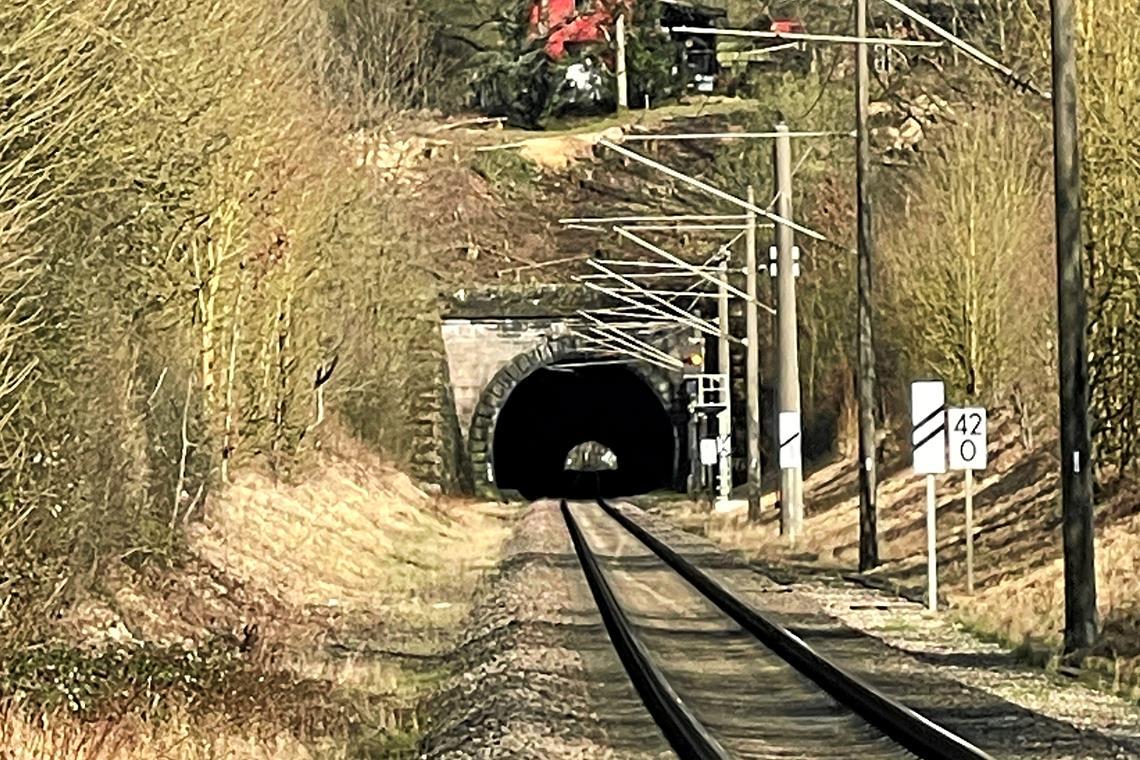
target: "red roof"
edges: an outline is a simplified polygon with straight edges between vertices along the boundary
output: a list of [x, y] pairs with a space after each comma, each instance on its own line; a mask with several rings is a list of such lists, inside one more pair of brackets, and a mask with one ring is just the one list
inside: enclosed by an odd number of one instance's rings
[[606, 39], [607, 28], [614, 21], [610, 9], [617, 2], [594, 2], [590, 10], [578, 12], [576, 0], [533, 0], [530, 10], [530, 33], [533, 38], [546, 38], [546, 51], [551, 58], [556, 60], [562, 57], [568, 44], [596, 42]]
[[797, 19], [773, 19], [771, 25], [770, 31], [777, 33], [803, 33], [805, 29], [802, 23]]

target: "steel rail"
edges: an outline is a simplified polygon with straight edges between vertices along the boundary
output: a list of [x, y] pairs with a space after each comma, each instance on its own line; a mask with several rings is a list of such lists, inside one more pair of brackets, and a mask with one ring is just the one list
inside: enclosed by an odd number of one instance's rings
[[816, 652], [797, 635], [757, 611], [629, 517], [603, 500], [597, 499], [601, 508], [709, 600], [775, 654], [842, 704], [906, 749], [927, 760], [994, 760], [988, 754], [842, 669]]
[[730, 756], [695, 717], [670, 685], [660, 670], [653, 662], [646, 648], [634, 632], [630, 623], [614, 594], [567, 503], [562, 500], [561, 510], [582, 568], [612, 643], [641, 698], [668, 741], [681, 758], [699, 760], [727, 760]]

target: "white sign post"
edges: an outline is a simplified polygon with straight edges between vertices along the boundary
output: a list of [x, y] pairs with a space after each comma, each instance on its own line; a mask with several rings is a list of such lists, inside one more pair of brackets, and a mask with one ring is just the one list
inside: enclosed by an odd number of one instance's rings
[[984, 470], [987, 464], [987, 416], [985, 408], [957, 408], [948, 410], [949, 449], [951, 470], [965, 470], [965, 528], [967, 579], [967, 593], [974, 594], [973, 477], [974, 470]]
[[927, 521], [928, 607], [932, 612], [937, 610], [937, 553], [935, 476], [946, 472], [946, 424], [945, 389], [942, 381], [920, 381], [912, 383], [911, 396], [913, 463], [916, 474], [926, 474], [927, 494]]

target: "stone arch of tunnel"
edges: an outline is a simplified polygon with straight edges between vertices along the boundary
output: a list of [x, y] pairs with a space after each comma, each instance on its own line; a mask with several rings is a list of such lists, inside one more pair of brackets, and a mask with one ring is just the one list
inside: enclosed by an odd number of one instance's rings
[[[515, 492], [526, 498], [630, 495], [657, 489], [678, 487], [682, 452], [680, 443], [685, 417], [678, 395], [677, 381], [664, 371], [641, 363], [600, 363], [587, 367], [573, 366], [604, 358], [570, 338], [555, 339], [520, 355], [501, 369], [485, 388], [475, 408], [469, 430], [468, 447], [476, 492], [488, 499]], [[617, 471], [584, 476], [564, 472], [565, 457], [574, 446], [593, 439], [614, 451], [618, 460]]]

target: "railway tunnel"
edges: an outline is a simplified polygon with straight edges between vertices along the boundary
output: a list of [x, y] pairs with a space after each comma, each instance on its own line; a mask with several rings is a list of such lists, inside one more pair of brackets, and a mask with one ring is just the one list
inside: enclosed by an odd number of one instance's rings
[[[492, 451], [494, 479], [501, 491], [516, 491], [529, 500], [544, 497], [587, 498], [594, 495], [621, 496], [644, 493], [673, 486], [677, 452], [674, 424], [662, 398], [637, 370], [624, 364], [585, 361], [543, 366], [520, 381], [512, 390], [500, 410], [493, 432]], [[567, 455], [576, 446], [594, 440], [612, 451], [617, 461], [615, 470], [600, 472], [583, 472], [565, 469]]]
[[[604, 305], [582, 287], [527, 286], [460, 292], [445, 301], [440, 328], [445, 360], [445, 392], [435, 394], [444, 413], [423, 429], [445, 445], [430, 453], [434, 461], [460, 470], [472, 491], [483, 498], [628, 496], [660, 489], [684, 489], [688, 470], [687, 409], [682, 373], [643, 362], [618, 362], [577, 335], [573, 325], [577, 311]], [[567, 474], [565, 465], [572, 448], [592, 441], [611, 451], [617, 459], [615, 470], [589, 472], [589, 478]], [[667, 331], [648, 338], [659, 350], [680, 358], [690, 345], [688, 336]], [[454, 420], [451, 426], [439, 423], [440, 418]]]

